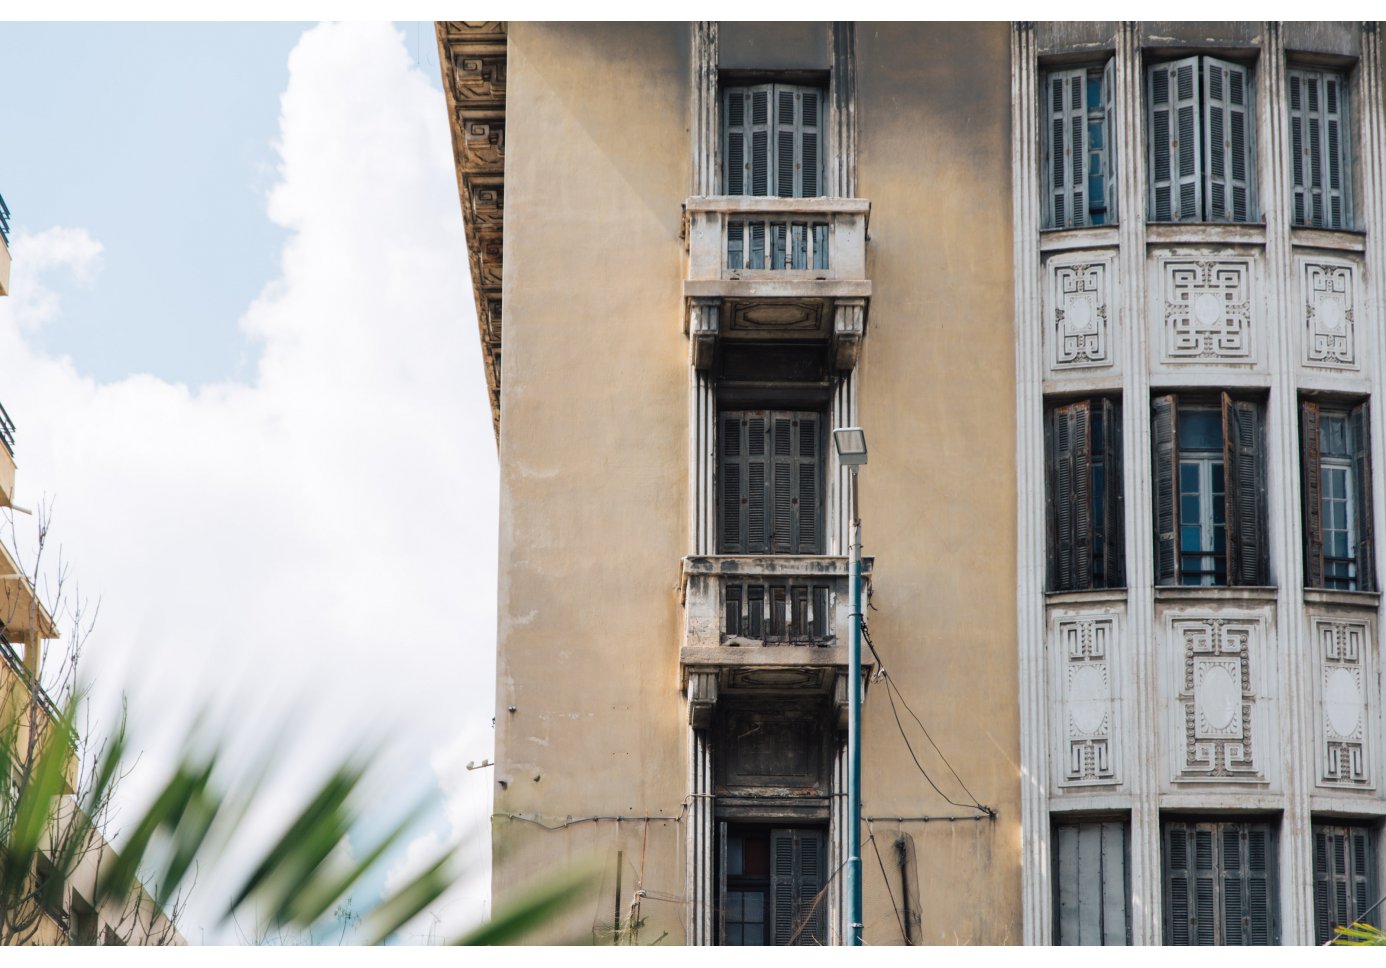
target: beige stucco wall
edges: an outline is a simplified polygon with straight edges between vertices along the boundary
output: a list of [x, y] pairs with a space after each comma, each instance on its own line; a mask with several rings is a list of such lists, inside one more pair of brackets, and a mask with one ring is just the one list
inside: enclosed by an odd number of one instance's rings
[[[508, 67], [501, 491], [495, 890], [498, 907], [526, 881], [586, 856], [595, 859], [603, 885], [574, 907], [554, 936], [584, 939], [613, 917], [619, 851], [624, 895], [643, 874], [642, 941], [683, 941], [683, 830], [675, 822], [582, 822], [556, 832], [508, 815], [541, 816], [551, 825], [568, 817], [678, 816], [687, 790], [687, 726], [677, 678], [679, 561], [688, 550], [688, 345], [682, 332], [680, 210], [689, 186], [689, 25], [543, 25], [511, 23]], [[861, 420], [872, 445], [860, 492], [867, 553], [877, 559], [872, 634], [899, 686], [976, 796], [1000, 811], [996, 822], [873, 824], [898, 899], [892, 844], [901, 829], [915, 840], [924, 940], [942, 943], [1003, 943], [1020, 941], [1019, 813], [1015, 606], [1014, 354], [1012, 333], [1008, 26], [858, 24], [859, 195], [872, 201], [868, 268], [875, 287], [860, 383]], [[941, 800], [915, 771], [878, 684], [870, 690], [865, 719], [864, 813], [874, 816], [967, 814]], [[865, 848], [867, 941], [899, 945], [902, 936], [873, 849]], [[746, 68], [747, 51], [766, 50], [766, 29], [729, 30], [724, 62]], [[916, 747], [939, 785], [961, 792], [916, 733]], [[795, 41], [816, 50], [824, 30], [798, 28]]]

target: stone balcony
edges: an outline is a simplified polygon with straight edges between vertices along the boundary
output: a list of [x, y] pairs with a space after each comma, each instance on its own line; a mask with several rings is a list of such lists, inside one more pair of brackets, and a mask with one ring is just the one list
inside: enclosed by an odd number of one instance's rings
[[[683, 639], [680, 650], [680, 676], [690, 704], [690, 719], [696, 727], [708, 724], [719, 694], [792, 695], [832, 694], [845, 712], [848, 645], [851, 617], [850, 560], [839, 556], [698, 556], [683, 559], [680, 587], [684, 614]], [[872, 558], [863, 559], [863, 597], [869, 592]]]
[[15, 426], [1, 404], [0, 407], [0, 507], [12, 507], [15, 481], [16, 465], [14, 455], [14, 438]]
[[717, 339], [790, 340], [831, 340], [836, 368], [851, 369], [855, 364], [865, 326], [872, 285], [866, 274], [866, 245], [870, 202], [864, 199], [727, 196], [697, 196], [685, 201], [685, 233], [688, 255], [684, 292], [686, 304], [685, 329], [692, 340], [695, 366], [711, 366]]

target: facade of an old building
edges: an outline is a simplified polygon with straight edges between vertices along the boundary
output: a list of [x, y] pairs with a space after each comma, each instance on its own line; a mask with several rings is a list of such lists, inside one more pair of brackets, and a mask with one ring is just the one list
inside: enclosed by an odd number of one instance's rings
[[[1381, 690], [1378, 673], [1380, 454], [1386, 211], [1386, 116], [1377, 24], [640, 24], [439, 23], [438, 35], [501, 467], [494, 886], [498, 901], [557, 863], [596, 856], [605, 876], [590, 905], [563, 926], [606, 940], [703, 944], [841, 943], [844, 933], [844, 741], [849, 519], [858, 508], [870, 567], [862, 829], [866, 943], [1314, 943], [1376, 902], [1380, 888]], [[864, 427], [871, 453], [857, 488], [832, 451], [832, 428]]]

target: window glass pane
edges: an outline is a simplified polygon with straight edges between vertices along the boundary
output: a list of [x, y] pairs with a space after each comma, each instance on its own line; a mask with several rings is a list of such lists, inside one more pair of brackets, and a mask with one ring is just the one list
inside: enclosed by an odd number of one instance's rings
[[735, 891], [728, 891], [726, 895], [725, 916], [729, 926], [734, 922], [740, 922], [744, 920], [743, 893]]
[[748, 922], [764, 922], [764, 895], [758, 892], [744, 894], [743, 909], [743, 921]]
[[728, 836], [727, 853], [728, 876], [740, 876], [743, 872], [743, 839], [739, 836]]
[[763, 946], [765, 943], [763, 924], [746, 924], [743, 929], [743, 939], [741, 943], [747, 946]]
[[1222, 436], [1221, 415], [1219, 411], [1208, 409], [1181, 409], [1178, 414], [1178, 442], [1181, 453], [1193, 451], [1221, 451], [1223, 444]]

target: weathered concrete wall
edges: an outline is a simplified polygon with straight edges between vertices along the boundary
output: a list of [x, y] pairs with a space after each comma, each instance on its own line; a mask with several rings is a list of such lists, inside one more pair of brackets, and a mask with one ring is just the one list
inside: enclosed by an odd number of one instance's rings
[[[995, 822], [874, 824], [897, 901], [901, 890], [886, 848], [903, 828], [916, 842], [925, 941], [946, 944], [996, 944], [1020, 941], [1018, 722], [1015, 610], [1015, 439], [1009, 85], [1009, 36], [1007, 24], [858, 25], [859, 193], [872, 201], [867, 270], [875, 286], [860, 382], [861, 421], [870, 438], [870, 465], [860, 474], [865, 553], [876, 556], [871, 635], [901, 690], [976, 797], [1000, 812]], [[910, 760], [879, 684], [869, 694], [864, 723], [864, 814], [879, 816], [968, 814], [931, 791]], [[900, 932], [872, 848], [866, 847], [866, 926], [872, 944], [901, 943]], [[960, 803], [968, 799], [916, 730], [910, 735], [933, 779]]]
[[[689, 180], [689, 25], [514, 24], [510, 27], [507, 140], [499, 590], [497, 725], [497, 814], [543, 814], [549, 824], [595, 815], [679, 815], [685, 791], [684, 715], [677, 675], [677, 581], [687, 533], [687, 344], [681, 330], [681, 208]], [[552, 873], [580, 857], [595, 856], [608, 881], [599, 900], [578, 904], [560, 931], [587, 940], [594, 921], [613, 920], [616, 852], [624, 855], [623, 891], [628, 898], [643, 861], [645, 884], [667, 894], [682, 895], [682, 832], [675, 821], [643, 825], [596, 821], [553, 832], [520, 820], [496, 820], [496, 904], [533, 876]], [[644, 937], [682, 941], [682, 907], [675, 903], [650, 901]]]
[[[615, 917], [618, 851], [625, 898], [643, 872], [642, 940], [683, 941], [683, 830], [676, 822], [582, 822], [554, 831], [509, 815], [540, 816], [549, 826], [593, 816], [679, 816], [687, 788], [687, 731], [677, 678], [679, 561], [688, 551], [688, 344], [681, 330], [680, 206], [689, 192], [689, 25], [536, 25], [511, 23], [508, 77], [497, 750], [496, 905], [527, 881], [583, 857], [594, 857], [604, 883], [575, 907], [553, 936], [583, 939]], [[975, 795], [1000, 811], [997, 821], [872, 823], [889, 881], [865, 847], [867, 940], [876, 945], [903, 941], [889, 892], [901, 897], [893, 844], [901, 830], [913, 838], [916, 868], [910, 888], [923, 919], [914, 936], [934, 943], [1006, 943], [1020, 940], [1015, 609], [1014, 363], [1010, 217], [1008, 25], [859, 25], [858, 41], [859, 195], [872, 201], [868, 260], [875, 289], [858, 392], [872, 451], [860, 492], [868, 554], [877, 556], [872, 634], [900, 688]], [[880, 817], [969, 814], [937, 796], [913, 767], [879, 683], [870, 690], [865, 720], [865, 814]], [[727, 25], [722, 28], [724, 70], [827, 68], [827, 25]], [[964, 793], [916, 730], [914, 746], [939, 785], [960, 801]]]

